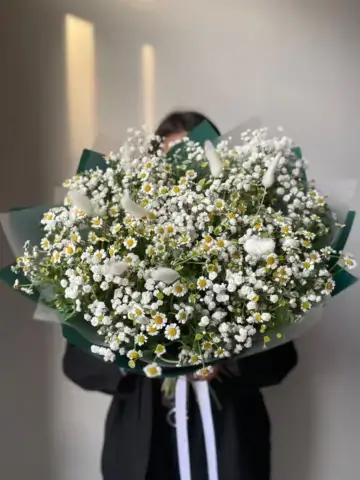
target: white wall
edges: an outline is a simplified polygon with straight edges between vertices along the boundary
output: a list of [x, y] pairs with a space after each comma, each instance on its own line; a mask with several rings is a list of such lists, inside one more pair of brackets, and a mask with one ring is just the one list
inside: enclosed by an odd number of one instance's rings
[[[301, 144], [308, 158], [325, 171], [359, 178], [358, 143], [360, 136], [360, 59], [358, 55], [360, 6], [356, 0], [207, 0], [162, 0], [158, 10], [143, 12], [133, 10], [121, 2], [61, 1], [53, 8], [39, 1], [38, 8], [29, 12], [27, 19], [12, 15], [8, 19], [7, 52], [14, 52], [22, 67], [7, 58], [7, 64], [23, 75], [17, 89], [11, 80], [5, 86], [14, 98], [21, 92], [28, 114], [22, 119], [20, 103], [14, 112], [9, 99], [8, 136], [20, 131], [25, 146], [32, 146], [35, 136], [38, 147], [32, 158], [32, 165], [43, 172], [42, 180], [34, 180], [34, 189], [43, 188], [43, 196], [50, 195], [51, 187], [71, 170], [65, 104], [63, 32], [61, 27], [64, 13], [72, 12], [93, 21], [96, 29], [97, 69], [97, 106], [99, 131], [120, 137], [125, 128], [141, 122], [139, 98], [140, 48], [143, 43], [152, 43], [157, 51], [158, 117], [175, 107], [198, 108], [208, 113], [224, 130], [255, 115], [268, 125], [282, 124]], [[357, 479], [358, 446], [360, 442], [360, 419], [357, 408], [360, 396], [357, 297], [360, 289], [356, 286], [328, 309], [327, 318], [306, 337], [299, 341], [300, 366], [284, 385], [269, 392], [267, 398], [274, 425], [274, 480], [320, 480]], [[36, 478], [47, 480], [101, 479], [98, 470], [104, 414], [109, 400], [100, 395], [84, 393], [66, 381], [60, 371], [62, 345], [55, 327], [40, 325], [29, 327], [21, 308], [9, 297], [3, 322], [11, 312], [17, 312], [19, 325], [37, 342], [29, 363], [3, 369], [7, 380], [25, 370], [36, 385], [30, 396], [31, 412], [38, 411], [44, 428], [52, 432], [52, 450], [57, 455], [52, 460], [52, 473], [40, 472], [40, 450], [44, 447], [46, 435], [38, 433], [30, 449], [24, 441], [24, 469], [16, 464], [15, 474], [6, 478], [20, 479], [24, 471], [37, 473]], [[20, 197], [13, 191], [1, 192], [1, 207], [31, 199], [34, 190], [28, 186], [28, 194]], [[6, 398], [0, 401], [13, 415], [11, 423], [13, 432], [19, 432], [22, 427], [16, 420], [14, 403], [15, 391], [11, 389]], [[25, 165], [23, 151], [8, 140], [13, 149], [9, 154], [15, 169]], [[23, 345], [16, 333], [19, 327], [9, 327], [6, 358], [13, 359], [9, 345]], [[15, 465], [15, 440], [6, 446], [4, 458], [8, 471]], [[356, 225], [351, 247], [358, 255], [359, 225]], [[14, 41], [10, 36], [15, 25], [27, 39]], [[40, 362], [46, 354], [50, 367], [47, 372]], [[52, 27], [46, 32], [39, 27], [46, 22]], [[37, 112], [35, 126], [28, 128]], [[36, 398], [43, 406], [36, 410]], [[1, 289], [1, 302], [7, 293]]]

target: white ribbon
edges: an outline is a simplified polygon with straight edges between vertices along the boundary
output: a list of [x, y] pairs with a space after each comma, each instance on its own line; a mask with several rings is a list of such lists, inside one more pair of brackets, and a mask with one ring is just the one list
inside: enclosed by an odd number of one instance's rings
[[[191, 472], [189, 448], [187, 417], [187, 397], [188, 381], [186, 377], [180, 377], [177, 382], [176, 386], [175, 401], [176, 423], [176, 431], [179, 471], [180, 475], [180, 480], [191, 480]], [[218, 471], [216, 447], [214, 426], [210, 398], [208, 383], [204, 381], [193, 382], [197, 398], [202, 421], [205, 443], [207, 462], [208, 480], [218, 480]]]
[[191, 480], [190, 454], [189, 453], [188, 427], [187, 422], [187, 397], [188, 381], [186, 377], [180, 377], [177, 381], [176, 386], [175, 399], [176, 431], [177, 445], [180, 480]]

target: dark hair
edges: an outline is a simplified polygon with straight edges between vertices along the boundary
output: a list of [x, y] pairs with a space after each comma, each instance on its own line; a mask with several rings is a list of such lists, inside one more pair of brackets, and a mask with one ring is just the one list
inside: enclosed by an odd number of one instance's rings
[[162, 120], [157, 129], [156, 132], [157, 135], [163, 138], [176, 133], [185, 132], [190, 132], [196, 127], [205, 121], [209, 123], [216, 132], [220, 135], [220, 131], [214, 124], [214, 123], [201, 113], [194, 111], [174, 111], [168, 115]]

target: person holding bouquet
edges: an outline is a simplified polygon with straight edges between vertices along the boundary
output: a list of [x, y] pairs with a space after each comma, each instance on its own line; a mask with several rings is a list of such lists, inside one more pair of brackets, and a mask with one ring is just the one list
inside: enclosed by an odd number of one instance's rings
[[[68, 343], [63, 361], [63, 371], [69, 379], [85, 390], [102, 392], [113, 397], [105, 427], [105, 438], [102, 456], [102, 474], [104, 480], [175, 480], [179, 478], [174, 426], [169, 413], [169, 404], [163, 397], [161, 379], [154, 379], [121, 370], [113, 363], [107, 363], [85, 351]], [[271, 432], [270, 423], [261, 390], [281, 383], [297, 363], [297, 355], [294, 344], [290, 342], [235, 361], [230, 360], [215, 368], [211, 374], [200, 380], [210, 382], [214, 400], [212, 406], [215, 429], [220, 480], [269, 480], [271, 476]], [[191, 392], [189, 400], [189, 416], [188, 421], [192, 475], [192, 480], [208, 480], [202, 425], [195, 396]], [[205, 120], [219, 133], [215, 126], [201, 113], [181, 111], [172, 113], [161, 122], [156, 133], [164, 140], [163, 147], [167, 152], [173, 143], [180, 140]], [[201, 381], [190, 375], [188, 382]]]

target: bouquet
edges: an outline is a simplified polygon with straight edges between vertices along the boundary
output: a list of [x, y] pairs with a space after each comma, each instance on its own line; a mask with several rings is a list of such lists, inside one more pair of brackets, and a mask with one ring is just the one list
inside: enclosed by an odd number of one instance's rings
[[286, 136], [270, 136], [265, 128], [244, 132], [234, 140], [226, 137], [215, 140], [216, 135], [208, 124], [203, 124], [165, 155], [159, 138], [151, 137], [140, 131], [131, 131], [125, 145], [105, 156], [87, 150], [83, 153], [77, 175], [63, 182], [67, 192], [63, 205], [15, 210], [1, 220], [12, 242], [29, 237], [15, 264], [1, 272], [1, 277], [21, 292], [57, 312], [64, 335], [70, 342], [124, 368], [153, 377], [183, 376], [193, 372], [204, 377], [211, 372], [213, 365], [242, 355], [255, 353], [293, 338], [310, 317], [308, 313], [357, 281], [348, 271], [356, 266], [355, 258], [343, 251], [356, 214], [351, 211], [339, 215], [336, 206], [331, 207], [325, 192], [320, 192], [306, 176], [306, 163], [299, 148]]

